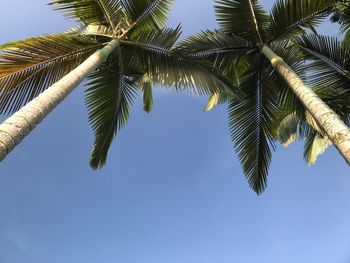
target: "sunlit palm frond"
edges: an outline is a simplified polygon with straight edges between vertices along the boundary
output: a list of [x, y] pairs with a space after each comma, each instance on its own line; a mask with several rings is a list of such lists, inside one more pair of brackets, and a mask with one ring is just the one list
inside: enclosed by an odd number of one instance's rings
[[292, 143], [303, 140], [305, 141], [304, 150], [304, 158], [308, 165], [314, 165], [320, 155], [324, 153], [332, 143], [326, 136], [311, 127], [307, 121], [300, 119], [297, 113], [292, 113], [284, 118], [280, 123], [277, 132], [277, 138], [281, 144], [282, 143], [284, 147], [288, 147]]
[[65, 32], [66, 34], [82, 36], [92, 36], [96, 38], [102, 38], [108, 40], [114, 38], [114, 33], [112, 29], [108, 27], [98, 24], [89, 24], [91, 25], [81, 26], [81, 25], [73, 27]]
[[110, 28], [114, 31], [118, 28], [119, 29], [124, 29], [128, 26], [129, 22], [126, 17], [118, 0], [83, 0], [85, 1], [77, 0], [58, 0], [49, 4], [53, 5], [55, 10], [61, 10], [65, 12], [68, 17], [76, 19], [86, 25], [97, 24], [106, 26]]
[[143, 102], [144, 106], [143, 109], [148, 113], [150, 113], [152, 111], [153, 105], [153, 88], [152, 81], [148, 76], [148, 74], [144, 74], [140, 80], [138, 81], [138, 85], [139, 85], [142, 91]]
[[51, 85], [60, 79], [80, 64], [98, 49], [103, 47], [106, 43], [99, 43], [90, 38], [86, 37], [66, 34], [58, 34], [54, 35], [50, 35], [14, 42], [3, 49], [0, 55], [0, 113], [11, 113], [16, 111]]
[[132, 34], [136, 34], [141, 31], [149, 29], [158, 29], [164, 27], [168, 21], [167, 18], [173, 0], [150, 0], [146, 1], [134, 0], [86, 0], [82, 1], [78, 0], [58, 0], [49, 4], [54, 6], [54, 9], [64, 11], [68, 17], [76, 19], [86, 25], [96, 24], [106, 26], [112, 29], [115, 35], [121, 36], [128, 33]]
[[316, 131], [313, 131], [307, 136], [304, 148], [304, 158], [308, 165], [310, 165], [310, 166], [315, 164], [319, 156], [320, 155], [326, 151], [332, 143], [331, 142], [328, 138], [328, 137], [322, 135]]
[[301, 138], [299, 128], [301, 127], [300, 123], [301, 121], [299, 117], [296, 113], [291, 113], [283, 118], [280, 122], [277, 128], [276, 135], [276, 137], [281, 144], [285, 147], [288, 147], [291, 143], [304, 138]]

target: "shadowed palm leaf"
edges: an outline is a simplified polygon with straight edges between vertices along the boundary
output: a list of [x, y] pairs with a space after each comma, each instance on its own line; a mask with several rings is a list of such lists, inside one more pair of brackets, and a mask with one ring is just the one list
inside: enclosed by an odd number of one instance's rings
[[129, 108], [136, 94], [137, 89], [132, 83], [131, 78], [124, 70], [125, 65], [120, 51], [119, 54], [119, 59], [116, 60], [117, 62], [110, 65], [106, 65], [90, 76], [91, 81], [86, 85], [91, 86], [87, 89], [86, 104], [89, 110], [89, 121], [95, 133], [95, 143], [90, 158], [90, 164], [95, 169], [104, 165], [107, 159], [107, 155], [109, 147], [114, 137], [119, 130], [125, 126], [129, 116]]

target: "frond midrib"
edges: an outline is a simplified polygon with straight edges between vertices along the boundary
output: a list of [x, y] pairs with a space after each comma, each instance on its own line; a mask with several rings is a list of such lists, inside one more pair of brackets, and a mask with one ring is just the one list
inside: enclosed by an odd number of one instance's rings
[[326, 8], [325, 8], [322, 10], [300, 20], [294, 23], [288, 28], [282, 31], [269, 40], [268, 41], [267, 43], [270, 44], [276, 40], [281, 36], [285, 34], [289, 31], [293, 30], [299, 26], [300, 26], [307, 21], [310, 20], [315, 17], [324, 13], [325, 13], [330, 10], [333, 6], [333, 4], [331, 4]]
[[23, 72], [29, 70], [33, 69], [38, 68], [42, 69], [48, 67], [49, 65], [54, 63], [60, 60], [82, 53], [86, 51], [95, 49], [99, 47], [102, 47], [108, 43], [102, 43], [94, 46], [90, 46], [89, 48], [80, 49], [51, 59], [47, 60], [43, 62], [40, 62], [29, 67], [27, 67], [18, 71], [16, 71], [10, 74], [0, 77], [0, 80], [8, 78], [15, 74], [18, 74]]
[[332, 68], [337, 72], [343, 76], [350, 80], [350, 72], [334, 61], [330, 59], [323, 55], [319, 54], [319, 53], [312, 50], [303, 46], [299, 46], [301, 49], [305, 51], [319, 59]]

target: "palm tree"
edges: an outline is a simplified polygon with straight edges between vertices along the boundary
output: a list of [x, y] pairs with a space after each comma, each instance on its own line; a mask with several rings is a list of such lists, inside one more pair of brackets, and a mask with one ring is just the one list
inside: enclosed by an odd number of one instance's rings
[[[297, 43], [300, 50], [309, 63], [307, 64], [308, 78], [308, 82], [318, 96], [338, 114], [347, 125], [350, 125], [350, 47], [347, 43], [348, 39], [341, 41], [334, 37], [311, 34], [299, 38]], [[305, 140], [304, 157], [308, 164], [311, 165], [315, 163], [318, 156], [326, 150], [332, 144], [328, 137], [318, 126], [312, 119], [300, 117], [298, 114], [291, 112], [282, 120], [277, 134], [279, 140], [286, 146], [298, 139]]]
[[215, 71], [209, 64], [199, 63], [198, 58], [187, 58], [172, 48], [182, 32], [180, 27], [173, 29], [165, 27], [167, 13], [170, 9], [171, 0], [60, 0], [51, 3], [57, 10], [62, 10], [70, 17], [78, 20], [79, 26], [61, 34], [47, 35], [10, 43], [0, 46], [0, 113], [16, 113], [0, 125], [0, 158], [2, 159], [50, 112], [83, 80], [88, 77], [88, 88], [86, 92], [86, 102], [89, 112], [89, 120], [95, 134], [95, 140], [89, 163], [95, 170], [105, 164], [109, 147], [116, 133], [126, 124], [129, 114], [129, 108], [138, 89], [142, 89], [146, 112], [152, 109], [152, 83], [159, 83], [163, 85], [188, 88], [199, 93], [209, 93], [218, 88], [226, 88], [225, 79], [217, 75], [208, 73]]
[[316, 26], [332, 13], [340, 1], [330, 0], [278, 0], [274, 5], [270, 14], [266, 13], [257, 0], [217, 0], [215, 7], [221, 29], [204, 31], [187, 39], [183, 43], [183, 49], [194, 57], [201, 57], [208, 60], [216, 67], [221, 69], [223, 73], [232, 78], [235, 85], [239, 87], [245, 95], [244, 100], [237, 100], [222, 92], [212, 94], [208, 104], [207, 111], [220, 102], [228, 101], [229, 107], [228, 111], [230, 132], [245, 174], [252, 189], [259, 194], [266, 188], [268, 170], [271, 160], [271, 149], [274, 149], [277, 126], [282, 117], [286, 117], [285, 111], [301, 115], [306, 115], [317, 124], [333, 143], [346, 161], [350, 164], [350, 130], [335, 112], [315, 94], [304, 82], [305, 78], [302, 53], [294, 44], [292, 40], [297, 36], [305, 33], [307, 29], [314, 31]]

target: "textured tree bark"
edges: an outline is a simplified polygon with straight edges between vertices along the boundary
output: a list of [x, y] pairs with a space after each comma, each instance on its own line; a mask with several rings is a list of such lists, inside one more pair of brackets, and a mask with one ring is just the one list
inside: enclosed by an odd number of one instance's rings
[[273, 66], [277, 71], [285, 80], [287, 82], [294, 93], [299, 99], [311, 114], [323, 131], [327, 134], [329, 138], [350, 166], [350, 130], [335, 112], [316, 95], [296, 74], [287, 64], [283, 59], [276, 54], [267, 46], [262, 46], [261, 51], [270, 61]]
[[35, 127], [62, 101], [92, 72], [105, 61], [105, 60], [118, 45], [118, 40], [112, 40], [108, 45], [92, 54], [88, 59], [60, 80], [54, 84], [6, 120], [0, 125], [0, 160], [3, 160]]

